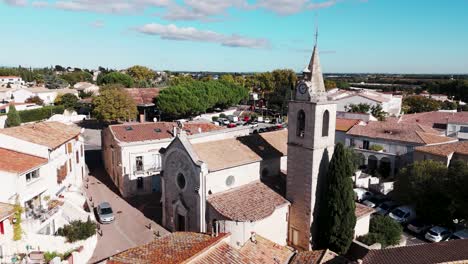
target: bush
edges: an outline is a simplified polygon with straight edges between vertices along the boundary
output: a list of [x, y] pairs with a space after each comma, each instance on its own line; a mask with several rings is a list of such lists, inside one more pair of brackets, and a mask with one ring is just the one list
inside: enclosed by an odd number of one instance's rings
[[382, 234], [378, 233], [368, 233], [367, 235], [358, 237], [357, 240], [369, 246], [370, 246], [376, 243], [380, 243], [385, 240], [384, 236]]
[[50, 118], [52, 115], [57, 114], [63, 114], [64, 110], [64, 106], [48, 106], [37, 109], [35, 109], [20, 111], [18, 112], [22, 122], [24, 123], [38, 121], [44, 120]]
[[70, 224], [58, 229], [57, 233], [59, 236], [63, 236], [67, 238], [67, 241], [71, 243], [77, 241], [84, 240], [92, 236], [96, 233], [96, 224], [90, 220], [88, 219], [89, 220], [85, 222], [79, 221], [81, 220], [76, 221], [72, 221]]
[[219, 118], [227, 118], [226, 114], [222, 113], [219, 115]]
[[358, 238], [358, 240], [368, 245], [371, 245], [377, 242], [381, 244], [383, 248], [390, 246], [398, 244], [400, 241], [403, 230], [402, 226], [391, 218], [387, 216], [381, 216], [379, 215], [372, 218], [370, 224], [370, 232], [366, 235]]
[[218, 121], [219, 117], [217, 116], [213, 116], [212, 119], [213, 123], [214, 122]]
[[375, 144], [373, 145], [372, 145], [368, 148], [371, 150], [376, 151], [380, 151], [384, 150], [384, 147], [380, 145]]

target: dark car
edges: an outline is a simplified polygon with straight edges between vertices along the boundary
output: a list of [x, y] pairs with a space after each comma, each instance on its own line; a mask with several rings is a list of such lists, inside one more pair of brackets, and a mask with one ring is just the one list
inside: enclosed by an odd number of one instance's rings
[[407, 229], [412, 232], [416, 234], [423, 234], [427, 232], [427, 231], [433, 226], [429, 224], [420, 219], [417, 219], [412, 221], [407, 225]]

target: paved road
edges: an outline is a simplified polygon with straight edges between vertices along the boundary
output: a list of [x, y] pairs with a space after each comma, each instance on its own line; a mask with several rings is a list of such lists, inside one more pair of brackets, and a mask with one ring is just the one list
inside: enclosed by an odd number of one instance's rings
[[406, 237], [407, 241], [407, 246], [417, 245], [420, 244], [424, 244], [429, 243], [421, 237], [418, 237], [406, 230], [405, 230], [403, 234]]
[[[106, 201], [110, 203], [115, 213], [116, 219], [112, 224], [100, 225], [101, 235], [98, 236], [98, 243], [90, 262], [93, 263], [97, 262], [130, 248], [148, 243], [158, 238], [157, 234], [162, 235], [169, 233], [153, 221], [147, 218], [144, 214], [121, 198], [118, 194], [115, 187], [103, 169], [100, 157], [100, 151], [86, 151], [86, 160], [91, 174], [87, 177], [88, 181], [86, 181], [88, 188], [85, 188], [88, 198], [96, 206], [101, 202]], [[151, 223], [151, 230], [149, 227]]]

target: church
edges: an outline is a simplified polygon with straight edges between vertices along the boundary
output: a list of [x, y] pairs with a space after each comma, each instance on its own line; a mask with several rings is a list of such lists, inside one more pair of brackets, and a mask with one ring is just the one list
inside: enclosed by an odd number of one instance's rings
[[[195, 139], [188, 138], [184, 131], [179, 131], [177, 136], [168, 147], [161, 150], [163, 166], [161, 181], [162, 190], [163, 226], [171, 231], [185, 231], [216, 234], [221, 233], [231, 233], [229, 244], [236, 248], [240, 248], [256, 234], [282, 246], [291, 246], [297, 249], [308, 250], [312, 247], [317, 230], [316, 223], [319, 196], [334, 149], [335, 139], [336, 104], [327, 101], [317, 45], [315, 45], [309, 65], [304, 70], [303, 78], [298, 83], [294, 91], [293, 99], [289, 102], [288, 121], [288, 129], [246, 136], [219, 139], [207, 137]], [[358, 222], [355, 236], [368, 233], [368, 218], [361, 218], [360, 214], [367, 216], [372, 212], [366, 210], [357, 210]]]

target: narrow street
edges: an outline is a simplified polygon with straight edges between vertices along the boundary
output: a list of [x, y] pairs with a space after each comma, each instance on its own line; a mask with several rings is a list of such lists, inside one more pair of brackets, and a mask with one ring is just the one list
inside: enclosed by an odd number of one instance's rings
[[109, 224], [101, 225], [98, 234], [98, 243], [90, 262], [91, 263], [99, 262], [115, 254], [130, 248], [148, 243], [169, 232], [148, 218], [144, 214], [120, 197], [115, 187], [106, 173], [102, 165], [101, 158], [101, 152], [97, 150], [86, 152], [86, 159], [90, 172], [90, 174], [84, 183], [88, 198], [95, 207], [100, 203], [105, 201], [110, 203], [113, 209], [115, 216], [115, 221]]

